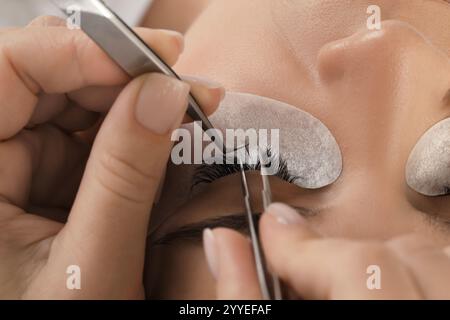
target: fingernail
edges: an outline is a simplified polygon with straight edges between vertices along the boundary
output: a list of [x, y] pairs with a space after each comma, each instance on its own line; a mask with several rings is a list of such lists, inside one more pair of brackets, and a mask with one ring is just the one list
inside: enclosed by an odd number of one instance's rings
[[162, 135], [167, 134], [179, 126], [183, 118], [187, 108], [188, 102], [188, 97], [190, 90], [190, 86], [182, 81], [159, 74], [152, 74], [147, 76], [138, 96], [136, 111], [136, 117], [140, 124], [141, 124], [149, 130], [157, 134]]
[[161, 31], [163, 31], [173, 38], [176, 42], [180, 52], [183, 52], [185, 47], [184, 35], [176, 31], [170, 30], [165, 30], [165, 29]]
[[274, 216], [278, 222], [279, 223], [284, 225], [301, 224], [305, 223], [305, 220], [297, 211], [290, 207], [284, 204], [280, 203], [273, 203], [267, 208], [266, 212], [269, 214]]
[[205, 229], [203, 233], [203, 240], [204, 250], [207, 262], [211, 273], [216, 280], [218, 276], [218, 260], [216, 250], [216, 243], [214, 234], [212, 230], [210, 229]]
[[195, 84], [198, 84], [203, 86], [211, 90], [215, 90], [219, 91], [220, 97], [220, 101], [224, 100], [225, 94], [225, 89], [223, 85], [219, 83], [203, 77], [193, 76], [182, 76], [183, 80], [191, 82]]

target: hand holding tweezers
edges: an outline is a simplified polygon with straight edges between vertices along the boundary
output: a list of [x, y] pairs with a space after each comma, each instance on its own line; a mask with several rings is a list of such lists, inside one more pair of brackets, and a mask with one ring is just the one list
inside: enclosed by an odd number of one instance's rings
[[[146, 73], [157, 72], [181, 80], [179, 76], [116, 14], [100, 0], [51, 0], [65, 15], [71, 15], [75, 9], [79, 15], [81, 29], [108, 54], [110, 58], [114, 61], [131, 77], [136, 77]], [[206, 115], [205, 115], [194, 96], [190, 94], [188, 99], [189, 103], [187, 114], [195, 121], [201, 121], [203, 130], [215, 129]], [[217, 141], [217, 136], [214, 142], [225, 151], [223, 141]]]
[[[264, 256], [261, 248], [261, 244], [255, 223], [253, 211], [251, 205], [250, 193], [247, 179], [243, 163], [244, 162], [240, 161], [240, 170], [243, 194], [246, 213], [247, 214], [250, 237], [252, 245], [258, 279], [262, 296], [264, 300], [282, 300], [282, 295], [280, 281], [276, 275], [273, 275], [268, 271]], [[268, 176], [264, 171], [264, 165], [261, 160], [262, 158], [260, 155], [261, 171], [261, 175], [263, 183], [262, 197], [264, 209], [271, 204], [271, 190]], [[271, 286], [267, 283], [271, 280]]]
[[[80, 16], [80, 27], [114, 61], [131, 77], [136, 77], [145, 73], [158, 72], [181, 80], [179, 76], [124, 22], [109, 8], [100, 0], [52, 0], [65, 14], [70, 15], [75, 8]], [[250, 232], [257, 271], [261, 289], [264, 299], [281, 299], [280, 283], [276, 277], [272, 277], [273, 284], [269, 289], [267, 278], [267, 272], [258, 236], [253, 218], [253, 213], [250, 203], [250, 196], [245, 172], [241, 163], [242, 185]], [[195, 121], [201, 121], [203, 130], [215, 129], [191, 93], [187, 114]], [[263, 193], [264, 205], [270, 204], [270, 187], [267, 175], [262, 175], [264, 187]], [[214, 142], [226, 152], [223, 141], [219, 141], [215, 135]]]

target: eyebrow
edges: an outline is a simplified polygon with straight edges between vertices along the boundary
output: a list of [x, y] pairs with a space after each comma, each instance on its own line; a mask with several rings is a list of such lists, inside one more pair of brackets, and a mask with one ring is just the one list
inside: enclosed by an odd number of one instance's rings
[[[186, 242], [194, 244], [198, 244], [201, 243], [204, 229], [227, 228], [235, 230], [244, 233], [248, 233], [248, 227], [247, 218], [244, 213], [236, 213], [234, 214], [205, 219], [198, 222], [188, 224], [180, 227], [163, 235], [152, 242], [152, 246], [167, 245], [174, 244], [180, 242]], [[262, 213], [255, 213], [253, 216], [256, 222], [259, 222]]]
[[[200, 244], [202, 241], [203, 233], [204, 229], [226, 228], [235, 230], [249, 236], [248, 222], [246, 213], [235, 213], [233, 214], [205, 219], [198, 222], [190, 223], [175, 229], [164, 234], [151, 243], [151, 246], [174, 245], [172, 244], [183, 243]], [[295, 208], [300, 215], [307, 217], [311, 217], [316, 215], [321, 211], [315, 209], [304, 207], [300, 207], [296, 206]], [[257, 226], [263, 213], [254, 213], [253, 216]]]
[[[204, 229], [227, 228], [240, 232], [248, 236], [249, 234], [247, 217], [245, 213], [236, 213], [234, 214], [221, 216], [202, 220], [198, 222], [187, 224], [164, 234], [151, 243], [151, 247], [171, 245], [175, 245], [181, 243], [186, 244], [199, 245], [202, 243], [203, 233]], [[450, 234], [450, 222], [424, 212], [427, 222], [437, 230], [444, 231]], [[323, 209], [315, 209], [303, 207], [295, 207], [299, 214], [305, 217], [313, 217], [320, 213]], [[253, 216], [257, 226], [263, 213], [255, 213]]]

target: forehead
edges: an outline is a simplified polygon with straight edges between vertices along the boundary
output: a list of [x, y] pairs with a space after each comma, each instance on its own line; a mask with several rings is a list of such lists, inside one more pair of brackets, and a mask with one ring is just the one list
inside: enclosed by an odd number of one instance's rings
[[[326, 44], [352, 35], [366, 27], [369, 16], [367, 9], [371, 4], [380, 5], [382, 20], [398, 19], [410, 24], [438, 48], [450, 57], [450, 5], [442, 0], [362, 0], [356, 1], [312, 0], [261, 0], [255, 1], [219, 0], [212, 2], [187, 34], [185, 51], [175, 68], [181, 73], [203, 75], [214, 79], [224, 84], [228, 90], [263, 95], [295, 105], [300, 102], [308, 105], [323, 104], [318, 95], [303, 93], [312, 88], [319, 50]], [[303, 91], [292, 91], [284, 83], [296, 83]]]
[[[410, 24], [433, 42], [437, 46], [450, 55], [450, 34], [448, 30], [450, 19], [450, 3], [443, 0], [362, 0], [356, 1], [312, 0], [262, 0], [256, 1], [221, 0], [213, 2], [188, 34], [188, 51], [191, 38], [201, 45], [206, 44], [209, 52], [223, 52], [216, 57], [228, 56], [233, 59], [237, 58], [235, 52], [247, 51], [247, 55], [261, 54], [266, 51], [275, 52], [282, 48], [298, 53], [308, 48], [310, 54], [304, 54], [303, 58], [307, 57], [314, 58], [314, 52], [326, 43], [346, 37], [367, 26], [367, 22], [373, 13], [368, 11], [369, 7], [374, 5], [379, 6], [382, 20], [400, 20]], [[231, 52], [229, 45], [233, 48]]]

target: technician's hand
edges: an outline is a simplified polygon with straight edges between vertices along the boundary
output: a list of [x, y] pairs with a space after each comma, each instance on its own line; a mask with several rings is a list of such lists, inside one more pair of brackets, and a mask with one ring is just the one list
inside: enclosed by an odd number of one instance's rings
[[[308, 224], [294, 209], [282, 204], [271, 205], [260, 221], [261, 238], [267, 260], [273, 271], [278, 274], [288, 291], [287, 299], [450, 299], [450, 247], [440, 246], [418, 235], [409, 235], [383, 242], [374, 242], [323, 238], [308, 226]], [[211, 232], [205, 232], [205, 242], [212, 270], [217, 280], [217, 295], [219, 299], [260, 299], [261, 297], [249, 241], [237, 232], [225, 229], [218, 229]], [[373, 274], [367, 274], [368, 266], [378, 266], [379, 270], [369, 269]], [[374, 276], [379, 276], [380, 283], [375, 280]], [[376, 289], [379, 283], [380, 289]]]
[[[129, 79], [102, 51], [81, 32], [67, 29], [60, 20], [52, 18], [40, 18], [24, 29], [0, 30], [0, 298], [64, 299], [77, 298], [119, 299], [144, 297], [142, 274], [143, 274], [146, 237], [150, 213], [171, 148], [170, 134], [183, 122], [190, 85], [156, 74], [145, 75], [128, 83]], [[140, 29], [139, 32], [169, 64], [174, 64], [182, 50], [182, 37], [171, 32]], [[220, 87], [200, 85], [197, 81], [191, 85], [206, 111], [211, 112], [217, 107], [223, 92]], [[81, 272], [81, 290], [69, 290], [66, 284], [73, 265], [78, 266]], [[64, 225], [53, 220], [63, 218], [70, 212], [68, 222]], [[97, 125], [102, 118], [100, 113], [110, 110], [101, 126]], [[93, 146], [86, 142], [89, 136], [96, 136]]]

